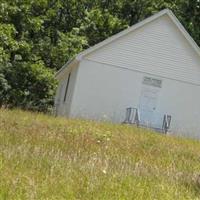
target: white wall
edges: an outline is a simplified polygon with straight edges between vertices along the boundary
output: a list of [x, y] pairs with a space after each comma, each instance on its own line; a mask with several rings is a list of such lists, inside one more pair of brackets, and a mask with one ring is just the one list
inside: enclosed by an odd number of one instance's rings
[[[150, 76], [149, 74], [139, 72], [116, 67], [85, 60], [81, 62], [79, 70], [71, 108], [71, 117], [81, 117], [100, 120], [104, 119], [113, 121], [114, 122], [122, 122], [125, 117], [125, 109], [128, 107], [139, 107], [141, 91], [143, 86], [142, 82], [144, 76]], [[177, 134], [180, 133], [186, 135], [200, 138], [200, 112], [200, 86], [189, 84], [182, 82], [164, 78], [157, 76], [151, 76], [156, 78], [162, 79], [162, 89], [161, 87], [157, 103], [157, 113], [159, 113], [161, 117], [167, 113], [172, 115], [172, 121], [171, 128], [173, 132]]]
[[[81, 116], [91, 118], [100, 119], [104, 118], [119, 122], [123, 120], [124, 116], [125, 108], [131, 105], [138, 105], [138, 99], [132, 97], [134, 96], [137, 97], [140, 92], [140, 77], [134, 75], [125, 70], [116, 69], [108, 66], [95, 63], [88, 61], [82, 61], [80, 65], [79, 70], [78, 76], [76, 84], [75, 92], [72, 104], [72, 114], [79, 117]], [[131, 85], [132, 85], [132, 92], [133, 96], [128, 94], [129, 94]]]

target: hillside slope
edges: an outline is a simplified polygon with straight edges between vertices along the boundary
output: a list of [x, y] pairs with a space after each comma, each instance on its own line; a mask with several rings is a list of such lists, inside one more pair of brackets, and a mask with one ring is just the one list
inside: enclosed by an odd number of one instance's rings
[[114, 125], [107, 123], [101, 123], [79, 120], [69, 120], [16, 110], [12, 111], [4, 110], [0, 110], [0, 199], [38, 199], [43, 199], [61, 200], [63, 199], [96, 200], [155, 199], [200, 199], [200, 142], [166, 136], [140, 129], [123, 125]]

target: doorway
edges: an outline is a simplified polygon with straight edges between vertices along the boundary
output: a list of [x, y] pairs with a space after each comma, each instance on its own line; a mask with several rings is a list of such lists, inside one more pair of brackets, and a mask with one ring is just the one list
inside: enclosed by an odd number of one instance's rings
[[157, 107], [157, 103], [160, 90], [160, 88], [156, 88], [151, 86], [143, 86], [141, 93], [139, 107], [141, 124], [150, 127], [156, 127], [157, 125], [157, 117], [158, 119], [157, 112], [158, 114]]

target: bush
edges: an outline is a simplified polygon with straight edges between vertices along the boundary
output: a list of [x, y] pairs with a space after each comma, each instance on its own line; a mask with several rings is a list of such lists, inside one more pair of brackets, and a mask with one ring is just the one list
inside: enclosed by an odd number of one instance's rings
[[46, 68], [42, 62], [33, 63], [23, 62], [16, 62], [12, 65], [6, 66], [0, 68], [0, 106], [5, 105], [3, 106], [11, 108], [13, 107], [17, 107], [30, 110], [35, 110], [44, 112], [48, 112], [52, 108], [55, 88], [56, 84], [54, 76], [53, 70]]

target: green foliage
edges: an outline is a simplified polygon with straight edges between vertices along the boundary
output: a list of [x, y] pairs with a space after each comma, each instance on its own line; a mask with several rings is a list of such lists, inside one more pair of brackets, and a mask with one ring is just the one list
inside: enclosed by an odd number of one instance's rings
[[108, 10], [106, 10], [102, 11], [98, 9], [94, 9], [89, 12], [86, 12], [86, 15], [80, 27], [82, 34], [87, 36], [88, 42], [90, 46], [94, 45], [103, 40], [114, 34], [119, 32], [124, 29], [128, 27], [125, 21], [118, 18], [110, 14]]
[[[62, 65], [81, 51], [136, 23], [162, 9], [167, 8], [172, 9], [199, 45], [200, 43], [200, 0], [102, 0], [84, 0], [80, 1], [74, 0], [26, 0], [22, 1], [16, 0], [1, 0], [0, 7], [0, 70], [1, 88], [5, 88], [0, 93], [0, 105], [27, 107], [35, 108], [36, 110], [48, 110], [52, 105], [54, 92], [52, 91], [56, 84], [52, 82], [52, 78], [56, 70], [60, 69]], [[27, 85], [28, 81], [34, 85], [41, 85], [42, 82], [44, 97], [34, 89]], [[43, 81], [35, 76], [33, 68], [37, 68], [43, 75]], [[14, 85], [13, 80], [18, 83], [17, 89]], [[25, 88], [32, 93], [27, 95]], [[40, 107], [46, 103], [44, 109]], [[42, 99], [40, 104], [38, 98]], [[11, 101], [11, 97], [15, 99]]]
[[21, 62], [15, 62], [13, 66], [9, 66], [2, 68], [1, 73], [1, 79], [0, 86], [2, 90], [0, 94], [1, 99], [6, 99], [1, 103], [8, 107], [19, 107], [27, 109], [42, 111], [48, 111], [49, 107], [47, 106], [53, 104], [52, 96], [54, 96], [55, 86], [55, 80], [53, 74], [51, 70], [46, 68], [42, 62], [35, 63]]
[[163, 135], [134, 127], [125, 125], [117, 125], [79, 120], [68, 120], [35, 113], [1, 109], [0, 116], [0, 199], [13, 200], [25, 200], [29, 199], [40, 200], [48, 199], [57, 200], [128, 200], [150, 200], [154, 199], [159, 200], [195, 200], [199, 199], [200, 193], [200, 166], [199, 162], [200, 142]]
[[87, 46], [87, 41], [85, 37], [79, 35], [79, 29], [74, 28], [71, 32], [66, 33], [58, 32], [58, 38], [57, 45], [52, 47], [51, 51], [50, 52], [50, 56], [53, 62], [52, 63], [55, 67], [55, 68], [59, 69], [60, 63], [64, 64], [67, 60], [71, 59], [75, 55], [82, 51], [85, 46]]
[[181, 5], [180, 9], [178, 13], [184, 24], [187, 28], [190, 33], [193, 37], [196, 42], [200, 45], [200, 1], [198, 0], [186, 0], [188, 1], [183, 1], [183, 3]]
[[8, 99], [7, 94], [10, 89], [11, 89], [9, 84], [8, 83], [8, 82], [5, 77], [3, 71], [2, 67], [0, 67], [0, 106], [4, 105], [2, 104], [6, 104], [8, 103]]

